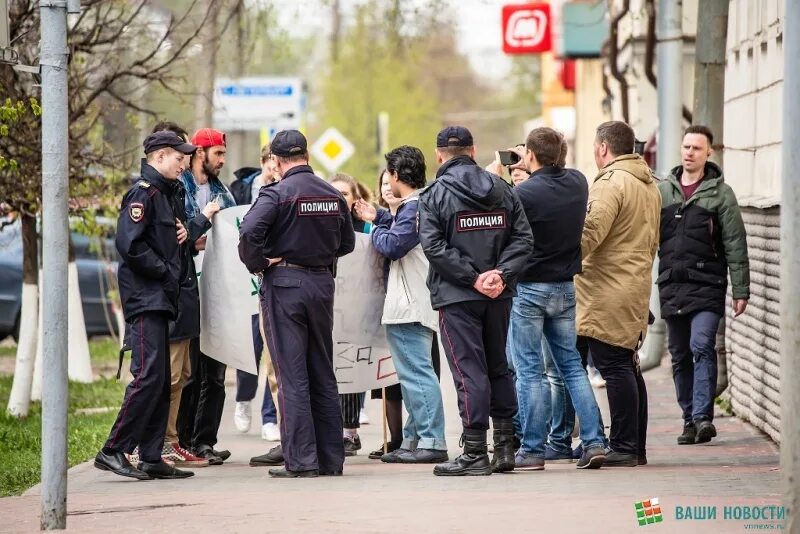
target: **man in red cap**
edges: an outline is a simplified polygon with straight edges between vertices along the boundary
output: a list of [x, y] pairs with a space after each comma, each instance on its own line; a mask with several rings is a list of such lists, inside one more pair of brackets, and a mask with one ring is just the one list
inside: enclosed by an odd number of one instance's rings
[[[226, 365], [200, 352], [198, 338], [191, 341], [190, 355], [192, 375], [184, 387], [178, 418], [179, 443], [200, 458], [208, 459], [211, 465], [219, 465], [230, 456], [230, 451], [214, 449], [223, 411], [225, 396], [225, 386], [224, 381]], [[190, 169], [184, 171], [180, 178], [186, 189], [185, 205], [187, 219], [191, 220], [210, 203], [217, 203], [220, 209], [236, 206], [235, 199], [219, 178], [219, 173], [225, 163], [226, 147], [226, 137], [223, 132], [210, 128], [201, 128], [191, 137], [197, 149], [190, 162]], [[204, 235], [194, 243], [197, 250], [205, 250], [206, 239]]]

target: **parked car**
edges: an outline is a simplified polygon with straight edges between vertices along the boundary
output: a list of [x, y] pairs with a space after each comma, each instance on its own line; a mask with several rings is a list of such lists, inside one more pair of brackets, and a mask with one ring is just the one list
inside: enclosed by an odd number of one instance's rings
[[[89, 336], [104, 335], [117, 331], [115, 318], [111, 300], [108, 296], [109, 274], [116, 278], [117, 262], [117, 255], [114, 245], [113, 228], [109, 225], [109, 233], [102, 239], [88, 236], [72, 231], [71, 235], [78, 272], [82, 304], [87, 333]], [[17, 339], [19, 331], [22, 285], [22, 248], [21, 225], [18, 220], [0, 229], [0, 340], [10, 335]], [[110, 257], [111, 261], [103, 260]]]

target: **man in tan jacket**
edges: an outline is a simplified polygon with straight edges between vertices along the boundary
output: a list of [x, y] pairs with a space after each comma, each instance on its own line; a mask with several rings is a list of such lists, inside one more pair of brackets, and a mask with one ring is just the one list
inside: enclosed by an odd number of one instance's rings
[[651, 270], [658, 246], [661, 200], [655, 179], [645, 161], [633, 151], [635, 137], [632, 128], [624, 122], [612, 121], [599, 125], [594, 144], [594, 154], [599, 173], [590, 186], [588, 208], [581, 243], [584, 271], [576, 277], [578, 344], [582, 354], [591, 353], [594, 364], [606, 381], [611, 418], [610, 444], [611, 450], [604, 465], [608, 467], [645, 465], [646, 461], [645, 441], [647, 421], [647, 392], [639, 367], [637, 351], [644, 339], [647, 327], [652, 279]]

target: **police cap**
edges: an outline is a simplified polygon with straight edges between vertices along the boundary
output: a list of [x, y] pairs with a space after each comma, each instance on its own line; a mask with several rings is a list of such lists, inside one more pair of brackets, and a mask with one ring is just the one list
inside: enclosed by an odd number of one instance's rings
[[188, 155], [195, 152], [196, 146], [185, 142], [182, 138], [172, 131], [160, 131], [149, 135], [143, 142], [145, 155], [157, 150], [165, 148], [172, 148], [184, 154]]
[[462, 126], [448, 126], [441, 130], [437, 136], [437, 148], [456, 147], [470, 147], [474, 145], [473, 139], [472, 135], [468, 129]]
[[284, 130], [277, 133], [271, 142], [270, 149], [271, 153], [280, 157], [289, 157], [301, 155], [307, 153], [307, 141], [304, 135], [300, 132], [296, 130]]

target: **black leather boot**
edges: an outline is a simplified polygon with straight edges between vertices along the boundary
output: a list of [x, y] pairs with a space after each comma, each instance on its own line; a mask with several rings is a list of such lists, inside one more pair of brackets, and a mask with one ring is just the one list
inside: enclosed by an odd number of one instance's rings
[[494, 451], [491, 464], [493, 472], [497, 473], [502, 472], [509, 472], [514, 470], [515, 464], [514, 433], [514, 428], [513, 419], [507, 419], [493, 418], [493, 431]]
[[433, 471], [435, 476], [458, 476], [491, 475], [492, 469], [487, 452], [486, 430], [468, 429], [464, 429], [462, 436], [463, 453], [452, 461], [436, 465]]

